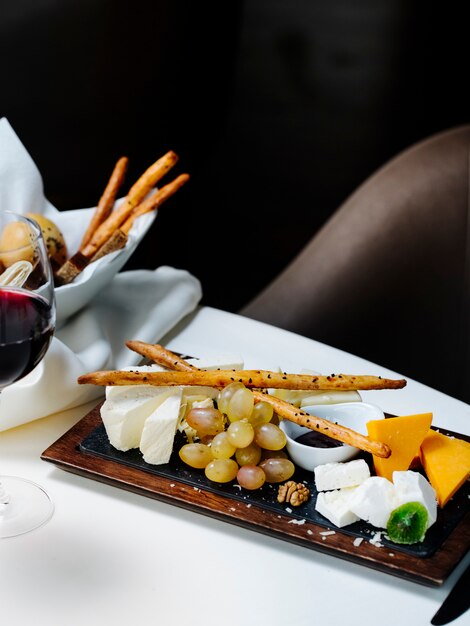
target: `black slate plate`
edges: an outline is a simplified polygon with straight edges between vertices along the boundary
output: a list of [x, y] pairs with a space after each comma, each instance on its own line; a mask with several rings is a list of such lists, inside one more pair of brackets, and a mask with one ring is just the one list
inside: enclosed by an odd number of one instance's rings
[[[284, 515], [289, 515], [295, 520], [304, 520], [312, 522], [329, 530], [333, 528], [330, 522], [315, 510], [315, 506], [317, 494], [312, 473], [297, 469], [293, 479], [306, 484], [312, 493], [309, 502], [298, 508], [277, 503], [278, 486], [265, 484], [261, 489], [252, 492], [242, 489], [233, 483], [217, 484], [210, 481], [206, 478], [203, 471], [189, 468], [180, 460], [176, 451], [185, 443], [182, 436], [176, 439], [173, 453], [169, 463], [164, 465], [150, 465], [145, 462], [139, 450], [131, 450], [127, 452], [119, 452], [109, 442], [104, 426], [102, 424], [95, 429], [81, 442], [79, 447], [81, 452], [116, 462], [158, 476], [183, 483], [195, 488], [226, 496], [236, 501], [265, 509]], [[443, 510], [439, 510], [437, 521], [428, 531], [423, 542], [411, 545], [401, 545], [388, 541], [382, 530], [380, 543], [394, 552], [399, 552], [421, 558], [426, 558], [433, 555], [462, 520], [470, 509], [470, 481], [467, 482]], [[336, 530], [347, 535], [368, 540], [372, 539], [381, 530], [361, 521]], [[463, 437], [454, 433], [440, 430], [446, 434]]]

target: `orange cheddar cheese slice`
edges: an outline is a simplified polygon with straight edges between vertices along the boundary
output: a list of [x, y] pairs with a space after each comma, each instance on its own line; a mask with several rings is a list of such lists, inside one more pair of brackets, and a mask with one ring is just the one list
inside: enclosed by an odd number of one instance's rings
[[435, 489], [439, 506], [443, 507], [470, 476], [470, 443], [463, 440], [447, 436], [431, 429], [421, 444], [421, 458], [424, 469], [431, 484]]
[[372, 439], [387, 444], [391, 450], [391, 455], [387, 458], [373, 457], [374, 465], [376, 474], [392, 481], [392, 475], [394, 471], [403, 471], [408, 469], [415, 456], [419, 453], [421, 443], [429, 431], [432, 421], [432, 412], [414, 415], [402, 416], [379, 420], [374, 420], [367, 423], [368, 436]]

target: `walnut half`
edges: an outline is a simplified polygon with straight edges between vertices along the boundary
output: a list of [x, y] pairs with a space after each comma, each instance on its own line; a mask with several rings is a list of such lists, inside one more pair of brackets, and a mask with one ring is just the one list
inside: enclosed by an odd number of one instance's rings
[[279, 486], [278, 495], [277, 499], [280, 504], [284, 502], [289, 503], [293, 506], [299, 506], [308, 500], [310, 493], [309, 489], [304, 484], [293, 481], [289, 481], [284, 484]]

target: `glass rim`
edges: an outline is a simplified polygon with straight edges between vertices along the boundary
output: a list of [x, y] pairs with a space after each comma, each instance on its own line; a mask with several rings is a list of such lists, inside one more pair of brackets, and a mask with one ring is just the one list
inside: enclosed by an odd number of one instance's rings
[[[17, 252], [28, 249], [34, 244], [42, 239], [42, 231], [38, 223], [33, 219], [24, 215], [10, 211], [0, 211], [0, 222], [3, 215], [11, 216], [15, 218], [19, 223], [25, 223], [31, 227], [34, 235], [34, 238], [28, 243], [24, 245], [18, 247], [4, 248], [0, 246], [0, 255], [5, 254], [9, 254]], [[14, 223], [14, 219], [12, 221], [7, 223]]]

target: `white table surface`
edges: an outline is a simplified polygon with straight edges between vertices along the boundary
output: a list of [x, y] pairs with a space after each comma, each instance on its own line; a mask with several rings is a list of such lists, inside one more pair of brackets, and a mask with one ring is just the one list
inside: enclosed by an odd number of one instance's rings
[[[16, 538], [0, 540], [0, 623], [13, 626], [135, 625], [140, 624], [226, 626], [336, 625], [365, 626], [427, 625], [463, 569], [470, 561], [469, 553], [441, 588], [430, 588], [269, 537], [68, 473], [40, 459], [40, 453], [85, 415], [91, 404], [0, 433], [0, 468], [3, 474], [19, 475], [39, 483], [49, 492], [56, 506], [52, 519], [38, 530]], [[246, 367], [280, 367], [293, 371], [305, 367], [323, 372], [366, 373], [397, 377], [396, 373], [320, 343], [212, 308], [201, 308], [161, 341], [174, 350], [202, 357], [223, 353], [243, 356]], [[433, 411], [435, 424], [470, 435], [470, 406], [411, 380], [404, 390], [362, 393], [363, 398], [395, 414]], [[470, 625], [469, 611], [452, 623], [457, 626]]]

